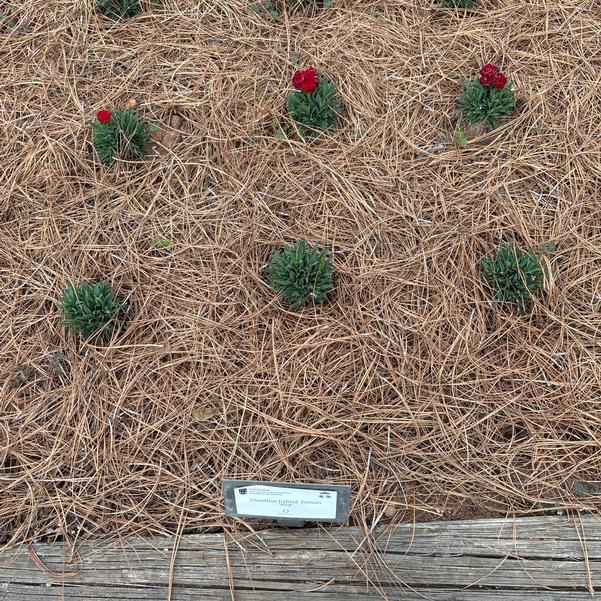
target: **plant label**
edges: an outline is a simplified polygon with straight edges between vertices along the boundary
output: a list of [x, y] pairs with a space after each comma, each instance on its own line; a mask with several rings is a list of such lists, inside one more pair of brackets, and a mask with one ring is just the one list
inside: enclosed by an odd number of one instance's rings
[[274, 519], [284, 525], [303, 525], [305, 521], [311, 521], [343, 523], [347, 521], [350, 496], [350, 486], [319, 484], [298, 484], [227, 480], [223, 484], [226, 514], [235, 517]]

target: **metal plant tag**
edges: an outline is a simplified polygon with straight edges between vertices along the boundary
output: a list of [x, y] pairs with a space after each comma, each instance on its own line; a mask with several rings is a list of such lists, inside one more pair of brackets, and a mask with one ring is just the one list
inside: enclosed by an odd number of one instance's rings
[[277, 520], [283, 526], [303, 526], [305, 521], [343, 523], [347, 522], [350, 499], [350, 486], [326, 484], [311, 484], [231, 480], [224, 480], [222, 485], [225, 503], [226, 514], [233, 517], [242, 517]]

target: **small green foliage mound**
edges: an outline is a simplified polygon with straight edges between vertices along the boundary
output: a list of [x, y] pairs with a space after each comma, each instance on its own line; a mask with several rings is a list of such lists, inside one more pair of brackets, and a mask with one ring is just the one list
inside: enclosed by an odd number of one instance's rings
[[301, 134], [306, 136], [318, 135], [319, 130], [329, 130], [336, 126], [340, 112], [336, 86], [319, 73], [319, 82], [315, 90], [309, 94], [299, 89], [290, 93], [287, 98], [287, 108], [290, 115], [297, 123]]
[[452, 8], [472, 8], [476, 5], [474, 0], [439, 0], [440, 4], [445, 7]]
[[116, 296], [114, 292], [106, 282], [100, 281], [93, 283], [82, 282], [76, 287], [70, 285], [63, 293], [60, 299], [60, 304], [65, 324], [72, 328], [75, 333], [85, 339], [95, 336], [104, 341], [108, 340], [119, 327], [119, 322], [126, 310], [126, 305]]
[[510, 83], [501, 90], [493, 86], [484, 86], [477, 80], [462, 82], [462, 92], [459, 98], [459, 105], [465, 119], [469, 124], [482, 123], [491, 130], [499, 126], [500, 117], [511, 115], [515, 107], [515, 99]]
[[156, 236], [150, 240], [149, 245], [151, 249], [158, 249], [162, 250], [171, 251], [172, 247], [171, 241], [161, 236]]
[[497, 301], [517, 304], [521, 312], [525, 309], [525, 304], [541, 286], [543, 281], [543, 270], [540, 256], [531, 249], [522, 250], [516, 247], [515, 242], [512, 241], [500, 247], [495, 255], [481, 260], [482, 279], [493, 290]]
[[276, 293], [282, 293], [284, 300], [295, 308], [299, 307], [307, 301], [319, 302], [323, 301], [332, 289], [332, 277], [333, 269], [327, 248], [320, 251], [317, 245], [311, 247], [306, 240], [300, 240], [294, 244], [285, 247], [281, 252], [275, 251], [268, 268], [271, 278], [271, 285]]
[[132, 17], [141, 12], [141, 8], [139, 0], [97, 0], [96, 7], [98, 11], [107, 17], [115, 21]]
[[[150, 134], [153, 129], [151, 125], [140, 117], [136, 111], [129, 109], [117, 109], [112, 113], [105, 111], [101, 111], [91, 125], [93, 133], [93, 144], [98, 155], [103, 163], [109, 165], [113, 163], [116, 159], [127, 160], [141, 159], [145, 154], [150, 141]], [[100, 117], [104, 114], [109, 116]]]
[[457, 127], [454, 133], [455, 140], [460, 149], [464, 149], [468, 147], [469, 142], [465, 133], [461, 127]]

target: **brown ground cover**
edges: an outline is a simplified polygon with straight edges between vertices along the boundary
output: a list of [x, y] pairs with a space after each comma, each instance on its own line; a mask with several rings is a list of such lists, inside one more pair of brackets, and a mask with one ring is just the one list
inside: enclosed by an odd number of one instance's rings
[[[427, 0], [340, 0], [314, 16], [284, 15], [278, 20], [255, 13], [246, 1], [172, 0], [116, 25], [73, 2], [15, 0], [20, 26], [0, 33], [0, 537], [13, 543], [52, 533], [83, 537], [225, 526], [219, 485], [224, 477], [345, 483], [353, 485], [352, 523], [499, 515], [547, 510], [555, 502], [569, 508], [599, 508], [601, 397], [601, 192], [601, 10], [594, 0], [503, 0], [483, 2], [473, 14], [440, 11]], [[264, 268], [273, 249], [303, 237], [331, 249], [336, 272], [335, 291], [328, 303], [294, 312], [271, 293]], [[478, 262], [510, 237], [529, 247], [555, 241], [555, 250], [547, 254], [548, 278], [533, 307], [522, 316], [494, 303], [480, 280]], [[287, 121], [283, 103], [295, 68], [310, 64], [323, 69], [338, 84], [344, 110], [340, 129], [311, 141], [276, 138], [276, 123]], [[105, 279], [132, 305], [128, 329], [105, 346], [80, 342], [62, 326], [57, 299], [69, 281]], [[498, 62], [516, 87], [517, 113], [494, 132], [474, 137], [463, 151], [453, 141], [460, 83], [488, 61]], [[101, 166], [92, 151], [88, 124], [97, 111], [133, 100], [144, 117], [161, 127], [153, 150], [142, 165]], [[155, 235], [171, 241], [171, 252], [149, 248]]]

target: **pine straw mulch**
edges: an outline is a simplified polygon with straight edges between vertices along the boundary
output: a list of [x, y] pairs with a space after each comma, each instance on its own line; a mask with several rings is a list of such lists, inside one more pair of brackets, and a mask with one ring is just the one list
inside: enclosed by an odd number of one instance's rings
[[[555, 506], [596, 509], [600, 506], [601, 440], [601, 192], [601, 14], [596, 0], [497, 0], [470, 14], [439, 11], [427, 0], [335, 0], [335, 7], [312, 16], [284, 15], [277, 22], [241, 1], [172, 1], [116, 26], [74, 2], [14, 1], [19, 25], [1, 33], [0, 308], [1, 363], [0, 428], [0, 535], [11, 544], [51, 534], [78, 537], [232, 527], [222, 510], [221, 478], [350, 483], [354, 490], [351, 520], [354, 524], [540, 512]], [[263, 269], [272, 249], [303, 237], [332, 249], [337, 277], [330, 303], [293, 312], [271, 294]], [[555, 242], [544, 292], [524, 317], [494, 304], [480, 281], [478, 261], [512, 236], [525, 246]], [[132, 306], [128, 330], [103, 347], [78, 341], [63, 328], [56, 300], [70, 280], [106, 278]], [[463, 152], [453, 142], [459, 84], [490, 60], [498, 62], [516, 85], [518, 107], [515, 116], [496, 131], [475, 137]], [[343, 123], [335, 133], [304, 143], [293, 132], [277, 140], [276, 123], [286, 123], [284, 101], [296, 65], [319, 65], [338, 83], [344, 106]], [[92, 153], [88, 124], [98, 110], [130, 102], [163, 130], [144, 164], [101, 167]], [[150, 248], [148, 242], [159, 234], [172, 242], [172, 252]]]

